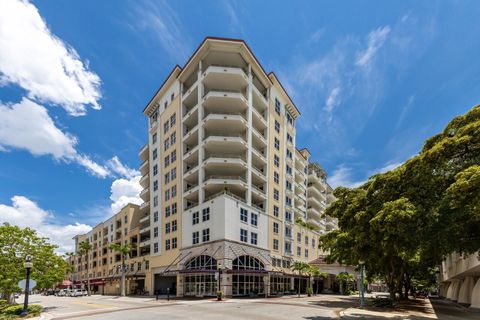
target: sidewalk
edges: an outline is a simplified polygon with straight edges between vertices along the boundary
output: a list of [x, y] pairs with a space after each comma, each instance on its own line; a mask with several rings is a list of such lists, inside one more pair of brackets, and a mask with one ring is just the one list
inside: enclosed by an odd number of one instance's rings
[[416, 299], [405, 302], [398, 303], [394, 309], [385, 309], [372, 307], [368, 307], [364, 309], [356, 308], [349, 308], [340, 312], [340, 319], [390, 319], [394, 320], [407, 319], [416, 320], [439, 319], [435, 313], [435, 311], [429, 299]]

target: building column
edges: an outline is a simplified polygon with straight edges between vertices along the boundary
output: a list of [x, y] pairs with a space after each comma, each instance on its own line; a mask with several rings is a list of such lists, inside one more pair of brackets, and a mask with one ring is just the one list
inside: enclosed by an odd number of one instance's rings
[[251, 173], [252, 163], [252, 141], [253, 127], [252, 118], [253, 114], [252, 110], [253, 106], [252, 97], [252, 92], [253, 80], [252, 76], [251, 63], [248, 66], [248, 78], [247, 97], [248, 101], [247, 118], [248, 125], [247, 132], [247, 146], [248, 144], [247, 153], [247, 175], [246, 179], [247, 185], [247, 190], [246, 201], [248, 205], [252, 204], [251, 200], [251, 196], [252, 186], [251, 179], [252, 171]]
[[183, 280], [184, 282], [184, 276], [180, 274], [177, 274], [176, 291], [176, 296], [179, 297], [183, 297], [184, 293], [184, 285]]
[[197, 79], [198, 83], [198, 94], [197, 98], [198, 102], [198, 168], [198, 177], [199, 193], [198, 204], [204, 203], [204, 191], [203, 186], [204, 174], [204, 170], [202, 164], [204, 159], [203, 140], [205, 135], [204, 130], [202, 125], [204, 114], [203, 99], [204, 91], [202, 67], [202, 61], [200, 61]]
[[460, 288], [459, 290], [458, 299], [458, 303], [463, 304], [471, 304], [471, 297], [473, 289], [475, 285], [475, 281], [474, 281], [473, 277], [466, 277], [462, 283]]
[[473, 288], [471, 296], [471, 301], [470, 308], [475, 309], [479, 309], [480, 311], [480, 277], [476, 282], [475, 286]]

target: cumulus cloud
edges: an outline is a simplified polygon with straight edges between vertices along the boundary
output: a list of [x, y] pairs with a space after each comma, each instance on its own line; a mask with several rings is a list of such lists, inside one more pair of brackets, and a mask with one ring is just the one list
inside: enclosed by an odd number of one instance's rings
[[77, 152], [76, 147], [78, 139], [72, 135], [59, 129], [49, 115], [46, 108], [24, 97], [19, 103], [8, 105], [0, 103], [0, 151], [6, 151], [10, 148], [21, 149], [26, 150], [36, 156], [51, 155], [54, 159], [69, 162], [75, 162], [86, 168], [90, 173], [103, 178], [109, 175], [110, 171], [105, 167], [95, 162], [88, 156]]
[[128, 167], [121, 163], [121, 162], [117, 156], [114, 156], [114, 157], [107, 161], [107, 166], [109, 167], [111, 171], [123, 177], [129, 178], [133, 178], [139, 176], [140, 176], [140, 172], [137, 170]]
[[36, 230], [39, 235], [49, 238], [51, 242], [59, 246], [56, 252], [63, 253], [75, 250], [72, 239], [75, 235], [85, 233], [91, 230], [91, 226], [82, 223], [78, 223], [65, 225], [56, 224], [52, 222], [55, 218], [53, 214], [39, 207], [37, 203], [23, 196], [16, 195], [11, 198], [11, 205], [4, 204], [0, 204], [0, 223], [9, 223], [23, 228], [28, 227]]
[[112, 202], [111, 207], [112, 214], [119, 212], [123, 207], [129, 203], [132, 203], [140, 205], [143, 201], [139, 196], [142, 189], [139, 183], [141, 177], [139, 174], [138, 176], [132, 177], [128, 179], [122, 178], [114, 180], [111, 186], [111, 194], [110, 198]]
[[328, 179], [329, 184], [334, 188], [341, 186], [345, 187], [354, 188], [362, 185], [365, 181], [366, 180], [358, 181], [353, 178], [353, 172], [352, 168], [347, 167], [343, 165], [340, 165], [335, 169], [333, 173]]
[[101, 97], [100, 86], [100, 78], [93, 72], [89, 70], [88, 63], [83, 63], [75, 50], [53, 34], [49, 29], [39, 13], [36, 7], [27, 1], [11, 0], [2, 0], [0, 4], [0, 52], [0, 86], [11, 83], [22, 87], [27, 93], [29, 98], [44, 102], [62, 106], [71, 115], [76, 116], [85, 115], [88, 104], [95, 109], [101, 109], [98, 101]]

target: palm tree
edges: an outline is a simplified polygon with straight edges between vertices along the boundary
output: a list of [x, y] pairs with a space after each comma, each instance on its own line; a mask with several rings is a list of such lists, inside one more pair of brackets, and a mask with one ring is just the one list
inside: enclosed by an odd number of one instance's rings
[[[316, 278], [327, 278], [328, 274], [325, 272], [321, 272], [321, 270], [318, 266], [310, 265], [310, 269], [309, 272], [310, 276], [312, 276]], [[318, 288], [319, 286], [317, 284], [315, 295], [318, 295]]]
[[130, 255], [131, 248], [130, 244], [127, 244], [123, 245], [116, 243], [114, 243], [109, 246], [110, 250], [111, 249], [121, 254], [121, 296], [125, 296], [126, 294], [125, 290], [126, 284], [126, 269], [125, 260], [128, 259], [129, 253]]
[[87, 280], [87, 288], [88, 296], [90, 296], [91, 295], [90, 290], [90, 286], [89, 267], [89, 254], [92, 249], [92, 244], [85, 240], [79, 244], [79, 248], [78, 253], [81, 255], [85, 255], [85, 260], [87, 268], [86, 272]]
[[[303, 275], [304, 271], [305, 273], [309, 267], [308, 263], [303, 262], [295, 261], [291, 268], [293, 272], [294, 271], [296, 271], [300, 274], [298, 275]], [[299, 277], [298, 295], [298, 297], [300, 297], [301, 287], [301, 280]]]
[[[75, 269], [74, 264], [75, 266], [75, 260], [76, 254], [73, 252], [67, 252], [66, 251], [65, 256], [68, 261], [68, 266], [66, 270], [66, 273], [69, 274], [76, 274]], [[72, 280], [76, 279], [75, 275], [73, 278], [74, 279], [70, 278], [67, 280]], [[73, 261], [73, 265], [72, 263]]]
[[336, 276], [336, 278], [340, 283], [340, 288], [343, 289], [342, 292], [342, 294], [348, 295], [350, 291], [350, 284], [354, 282], [354, 276], [345, 272], [342, 272]]

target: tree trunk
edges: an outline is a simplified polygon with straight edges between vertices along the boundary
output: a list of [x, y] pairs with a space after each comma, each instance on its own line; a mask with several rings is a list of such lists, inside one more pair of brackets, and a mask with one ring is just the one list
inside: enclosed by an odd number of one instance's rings
[[87, 273], [86, 272], [87, 280], [87, 293], [89, 297], [91, 295], [90, 288], [90, 283], [89, 270], [89, 266], [88, 251], [86, 255]]
[[126, 284], [125, 273], [125, 260], [122, 254], [122, 265], [121, 282], [121, 296], [126, 296], [126, 292], [125, 288]]

